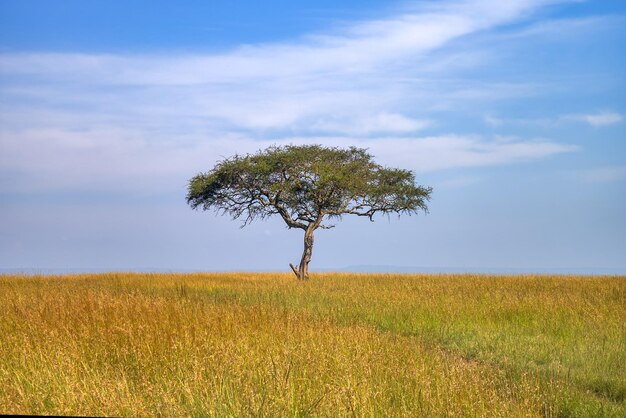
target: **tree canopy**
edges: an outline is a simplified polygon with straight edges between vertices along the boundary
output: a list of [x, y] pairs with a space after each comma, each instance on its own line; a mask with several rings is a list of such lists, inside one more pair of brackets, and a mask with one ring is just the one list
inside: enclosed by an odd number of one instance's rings
[[192, 208], [213, 209], [237, 219], [243, 219], [244, 226], [255, 219], [277, 215], [281, 217], [289, 228], [297, 228], [305, 230], [305, 253], [298, 269], [291, 267], [300, 279], [307, 279], [314, 229], [333, 227], [332, 221], [346, 215], [364, 216], [372, 220], [376, 214], [409, 214], [427, 210], [427, 204], [432, 188], [416, 185], [413, 173], [405, 169], [386, 168], [374, 162], [372, 156], [364, 149], [353, 147], [347, 149], [317, 145], [272, 146], [255, 154], [237, 155], [218, 162], [212, 170], [197, 175], [189, 181], [187, 201]]

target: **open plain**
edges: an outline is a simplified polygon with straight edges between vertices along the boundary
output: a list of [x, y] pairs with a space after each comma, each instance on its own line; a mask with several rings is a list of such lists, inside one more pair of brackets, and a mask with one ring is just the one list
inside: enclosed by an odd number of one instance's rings
[[313, 274], [309, 282], [296, 281], [292, 275], [247, 273], [173, 274], [110, 273], [106, 274], [51, 276], [0, 275], [0, 413], [138, 416], [327, 416], [331, 415], [382, 416], [626, 416], [626, 276], [534, 276], [343, 274]]

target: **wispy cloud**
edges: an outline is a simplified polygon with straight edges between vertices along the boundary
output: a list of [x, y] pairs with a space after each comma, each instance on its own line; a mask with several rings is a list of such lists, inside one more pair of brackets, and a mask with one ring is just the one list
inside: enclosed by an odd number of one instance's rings
[[574, 114], [562, 115], [554, 117], [536, 118], [504, 118], [491, 115], [486, 115], [482, 118], [486, 124], [493, 127], [498, 127], [506, 125], [512, 125], [554, 126], [568, 122], [582, 122], [590, 125], [594, 127], [604, 127], [620, 123], [624, 120], [624, 116], [618, 112], [605, 111], [605, 112], [582, 114]]
[[330, 117], [321, 119], [311, 124], [310, 129], [314, 131], [340, 133], [352, 135], [389, 134], [404, 134], [411, 133], [422, 130], [429, 126], [431, 122], [427, 120], [421, 120], [408, 117], [395, 113], [380, 113], [369, 117], [353, 118], [348, 120], [344, 119]]
[[71, 190], [102, 190], [123, 192], [140, 191], [147, 194], [176, 192], [183, 189], [188, 178], [193, 173], [206, 170], [210, 163], [236, 153], [251, 153], [271, 145], [316, 143], [329, 146], [356, 146], [366, 148], [384, 165], [399, 166], [421, 173], [450, 169], [499, 165], [540, 159], [558, 154], [577, 151], [577, 147], [557, 144], [546, 140], [524, 140], [452, 135], [424, 137], [297, 136], [271, 140], [261, 140], [236, 134], [221, 137], [219, 141], [205, 141], [197, 137], [186, 137], [183, 145], [169, 143], [165, 140], [148, 141], [141, 131], [110, 129], [97, 129], [84, 132], [73, 132], [65, 130], [29, 130], [13, 137], [13, 142], [5, 144], [0, 159], [0, 166], [14, 175], [0, 180], [0, 188], [5, 191], [24, 192]]
[[584, 122], [594, 127], [602, 127], [616, 124], [621, 122], [624, 120], [624, 116], [618, 113], [614, 112], [605, 111], [605, 112], [587, 114], [569, 115], [563, 116], [564, 119]]
[[325, 75], [366, 73], [379, 66], [406, 61], [443, 46], [456, 38], [517, 20], [546, 4], [567, 2], [569, 0], [513, 0], [496, 4], [485, 0], [455, 1], [419, 3], [412, 10], [382, 19], [357, 23], [326, 33], [311, 34], [289, 42], [242, 46], [221, 54], [146, 55], [142, 56], [103, 54], [59, 54], [49, 53], [3, 54], [0, 60], [2, 72], [61, 77], [73, 81], [97, 79], [99, 83], [142, 85], [190, 85], [245, 80], [273, 79], [321, 74]]
[[545, 0], [512, 0], [500, 3], [483, 0], [458, 1], [419, 3], [389, 17], [357, 23], [279, 43], [239, 46], [222, 53], [175, 53], [156, 55], [65, 53], [0, 53], [0, 162], [3, 171], [13, 176], [0, 187], [13, 189], [19, 184], [32, 189], [61, 188], [78, 189], [119, 186], [134, 189], [173, 190], [183, 187], [188, 173], [208, 167], [214, 160], [234, 152], [251, 152], [270, 144], [314, 142], [324, 144], [365, 146], [389, 164], [397, 164], [421, 171], [511, 163], [573, 151], [572, 147], [551, 141], [518, 138], [510, 142], [482, 136], [422, 133], [438, 123], [428, 111], [446, 108], [454, 104], [535, 94], [538, 89], [532, 83], [468, 82], [455, 78], [457, 69], [481, 65], [482, 55], [444, 50], [453, 41], [523, 19], [545, 5], [558, 2]]

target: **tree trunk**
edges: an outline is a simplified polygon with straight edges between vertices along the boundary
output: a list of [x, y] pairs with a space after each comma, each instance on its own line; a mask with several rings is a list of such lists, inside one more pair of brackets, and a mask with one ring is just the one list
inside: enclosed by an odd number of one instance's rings
[[310, 226], [306, 229], [304, 239], [304, 249], [302, 257], [298, 269], [290, 263], [290, 266], [296, 276], [300, 280], [309, 280], [308, 269], [308, 265], [311, 260], [314, 240], [314, 228]]

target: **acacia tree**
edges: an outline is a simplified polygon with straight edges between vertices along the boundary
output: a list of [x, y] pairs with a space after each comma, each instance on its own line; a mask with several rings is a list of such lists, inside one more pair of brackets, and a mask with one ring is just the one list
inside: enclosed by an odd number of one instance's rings
[[432, 188], [416, 185], [412, 172], [401, 169], [386, 168], [376, 164], [366, 150], [353, 147], [346, 149], [316, 145], [289, 146], [272, 146], [255, 154], [237, 155], [218, 162], [213, 169], [206, 173], [200, 173], [191, 179], [188, 186], [187, 203], [194, 209], [213, 210], [245, 220], [242, 227], [257, 218], [263, 219], [275, 215], [281, 216], [288, 228], [304, 229], [304, 250], [298, 266], [290, 265], [297, 278], [303, 280], [308, 279], [308, 266], [311, 259], [314, 240], [314, 231], [319, 228], [327, 229], [335, 226], [329, 222], [347, 215], [363, 216], [372, 220], [375, 214], [408, 214], [426, 211]]

